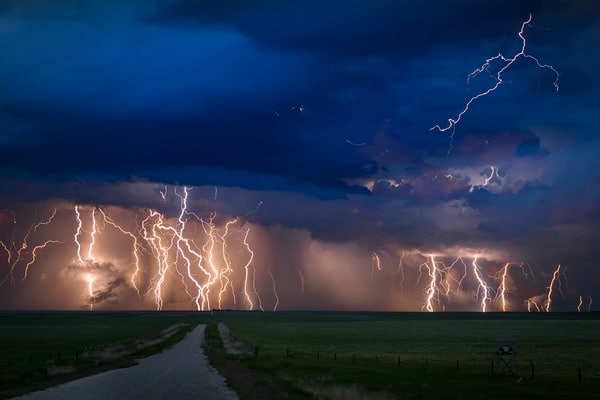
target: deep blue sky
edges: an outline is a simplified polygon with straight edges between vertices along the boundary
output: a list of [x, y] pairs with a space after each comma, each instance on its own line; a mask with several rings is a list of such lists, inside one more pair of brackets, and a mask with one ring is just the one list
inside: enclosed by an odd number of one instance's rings
[[[578, 1], [265, 1], [5, 1], [0, 6], [0, 208], [14, 209], [31, 202], [58, 199], [87, 204], [158, 207], [158, 199], [131, 188], [140, 183], [198, 186], [197, 197], [213, 198], [213, 186], [219, 187], [220, 212], [239, 216], [262, 201], [261, 211], [247, 216], [255, 224], [303, 229], [322, 243], [359, 243], [366, 252], [404, 248], [440, 252], [453, 247], [501, 249], [507, 260], [524, 260], [549, 271], [559, 263], [568, 265], [573, 293], [600, 294], [597, 249], [600, 238], [599, 80], [600, 8], [592, 2]], [[534, 21], [525, 30], [527, 52], [560, 72], [559, 92], [553, 86], [554, 74], [523, 58], [504, 73], [505, 83], [495, 92], [475, 102], [456, 128], [451, 152], [449, 134], [428, 130], [457, 116], [467, 100], [495, 82], [486, 72], [467, 83], [467, 75], [499, 51], [508, 58], [520, 50], [519, 29], [531, 12]], [[483, 184], [494, 166], [501, 176]]]

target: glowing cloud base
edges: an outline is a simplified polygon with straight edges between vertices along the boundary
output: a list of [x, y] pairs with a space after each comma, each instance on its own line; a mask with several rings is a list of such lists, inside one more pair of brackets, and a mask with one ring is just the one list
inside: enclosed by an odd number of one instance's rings
[[[42, 211], [16, 213], [9, 210], [0, 210], [0, 293], [10, 291], [17, 308], [19, 296], [26, 297], [28, 307], [43, 308], [52, 302], [43, 297], [52, 284], [65, 297], [60, 307], [94, 310], [119, 308], [190, 309], [196, 310], [227, 309], [266, 310], [315, 308], [444, 311], [554, 311], [557, 297], [562, 308], [569, 300], [563, 289], [566, 285], [566, 268], [560, 265], [549, 271], [538, 270], [537, 282], [533, 266], [524, 262], [499, 261], [499, 251], [451, 249], [436, 253], [392, 245], [370, 251], [354, 244], [329, 244], [311, 240], [309, 232], [292, 237], [303, 252], [297, 260], [276, 259], [274, 253], [290, 257], [276, 248], [277, 237], [286, 230], [268, 233], [270, 228], [248, 222], [244, 217], [220, 217], [212, 210], [190, 209], [190, 187], [175, 187], [159, 191], [155, 185], [156, 195], [177, 211], [169, 216], [155, 209], [75, 204], [48, 206]], [[573, 310], [582, 311], [591, 309], [592, 297], [581, 294], [573, 304]]]

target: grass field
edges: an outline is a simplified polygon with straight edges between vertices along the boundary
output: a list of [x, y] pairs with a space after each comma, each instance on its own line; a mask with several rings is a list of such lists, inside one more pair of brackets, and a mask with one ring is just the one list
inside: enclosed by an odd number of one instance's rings
[[[600, 316], [595, 314], [453, 313], [434, 314], [414, 313], [319, 313], [221, 313], [217, 316], [242, 340], [258, 346], [258, 356], [245, 358], [241, 361], [252, 370], [259, 372], [272, 383], [297, 389], [322, 398], [392, 398], [501, 399], [596, 398], [600, 392]], [[495, 353], [501, 345], [512, 343], [516, 358], [504, 357], [509, 367], [499, 374], [505, 363]]]
[[[0, 398], [5, 398], [24, 389], [32, 389], [102, 369], [131, 365], [133, 356], [115, 360], [103, 360], [84, 356], [92, 348], [99, 348], [152, 336], [168, 327], [181, 322], [189, 324], [208, 323], [209, 357], [243, 399], [293, 398], [456, 399], [541, 399], [596, 398], [600, 392], [600, 315], [593, 313], [570, 314], [480, 313], [461, 313], [275, 312], [221, 312], [212, 313], [176, 312], [60, 313], [0, 312]], [[215, 325], [223, 321], [240, 341], [246, 342], [257, 354], [242, 356], [225, 355], [220, 347]], [[496, 350], [503, 344], [511, 344], [516, 352], [515, 358], [497, 359]], [[146, 350], [135, 357], [157, 350], [182, 337], [183, 330], [170, 341]], [[500, 374], [505, 360], [509, 367]]]
[[[198, 313], [117, 312], [113, 313], [92, 312], [3, 312], [0, 315], [0, 398], [6, 398], [25, 391], [42, 388], [62, 381], [107, 369], [128, 366], [134, 363], [133, 358], [150, 354], [182, 338], [189, 329], [198, 322]], [[190, 327], [185, 327], [172, 337], [161, 344], [152, 346], [133, 353], [129, 356], [115, 358], [98, 356], [98, 352], [116, 345], [123, 347], [146, 340], [156, 340], [161, 331], [177, 323], [189, 323]]]

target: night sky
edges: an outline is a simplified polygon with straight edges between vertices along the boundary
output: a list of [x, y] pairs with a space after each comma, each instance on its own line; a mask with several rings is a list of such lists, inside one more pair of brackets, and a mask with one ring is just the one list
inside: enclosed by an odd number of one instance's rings
[[[263, 309], [424, 310], [432, 255], [443, 269], [460, 257], [461, 268], [447, 269], [452, 293], [434, 298], [434, 310], [479, 310], [482, 297], [471, 268], [474, 258], [491, 290], [487, 309], [501, 310], [497, 296], [501, 267], [514, 261], [510, 274], [510, 310], [526, 311], [528, 297], [542, 306], [554, 270], [561, 265], [552, 310], [576, 311], [581, 296], [584, 310], [596, 309], [590, 298], [600, 297], [598, 246], [600, 242], [600, 86], [597, 75], [600, 70], [600, 6], [590, 1], [424, 1], [420, 0], [336, 1], [42, 1], [4, 0], [0, 4], [0, 238], [6, 249], [0, 248], [0, 308], [83, 308], [93, 302], [97, 309], [156, 308], [151, 248], [145, 247], [145, 291], [138, 295], [131, 287], [131, 243], [104, 222], [98, 241], [105, 255], [78, 266], [75, 260], [76, 204], [85, 225], [80, 238], [89, 242], [90, 218], [101, 210], [139, 237], [143, 219], [154, 209], [177, 226], [184, 188], [189, 188], [187, 220], [202, 237], [210, 218], [221, 232], [229, 218], [239, 217], [231, 246], [239, 278], [249, 254], [242, 245], [245, 231], [253, 250], [254, 308], [260, 293]], [[533, 59], [521, 57], [503, 72], [499, 89], [475, 100], [453, 129], [443, 132], [430, 129], [456, 118], [470, 98], [493, 87], [502, 60], [491, 61], [488, 69], [467, 80], [468, 75], [498, 53], [509, 59], [522, 49], [518, 31], [532, 13], [532, 22], [525, 27], [526, 53], [559, 72], [557, 92], [553, 69], [538, 67]], [[15, 255], [32, 224], [46, 220], [56, 208], [56, 218], [28, 235], [28, 250], [50, 238], [57, 241], [39, 252], [26, 280], [22, 278], [28, 259], [14, 265]], [[196, 308], [174, 270], [164, 308]], [[238, 278], [236, 303], [230, 298], [223, 306], [248, 309]], [[95, 286], [87, 299], [84, 273], [95, 275]], [[464, 269], [463, 287], [456, 286]]]

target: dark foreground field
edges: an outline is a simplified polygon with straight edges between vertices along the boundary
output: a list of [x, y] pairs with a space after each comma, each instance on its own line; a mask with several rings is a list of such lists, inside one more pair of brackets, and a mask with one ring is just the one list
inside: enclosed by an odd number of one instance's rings
[[[90, 356], [89, 348], [101, 348], [153, 336], [176, 323], [207, 324], [209, 358], [243, 399], [315, 398], [434, 399], [503, 399], [596, 398], [600, 390], [600, 315], [593, 313], [569, 314], [481, 313], [370, 313], [308, 312], [220, 312], [210, 313], [2, 313], [0, 323], [0, 397], [6, 397], [22, 388], [30, 389], [101, 369], [129, 365], [137, 354], [110, 360]], [[216, 328], [219, 322], [224, 323], [235, 336], [242, 354], [225, 354]], [[515, 353], [498, 356], [496, 351], [502, 346], [511, 346]], [[185, 327], [168, 340], [177, 340], [187, 331]], [[170, 343], [166, 341], [144, 351], [148, 353]]]
[[131, 366], [135, 363], [135, 358], [140, 358], [158, 351], [179, 341], [198, 321], [197, 313], [112, 312], [0, 312], [0, 399], [10, 397], [109, 369]]

